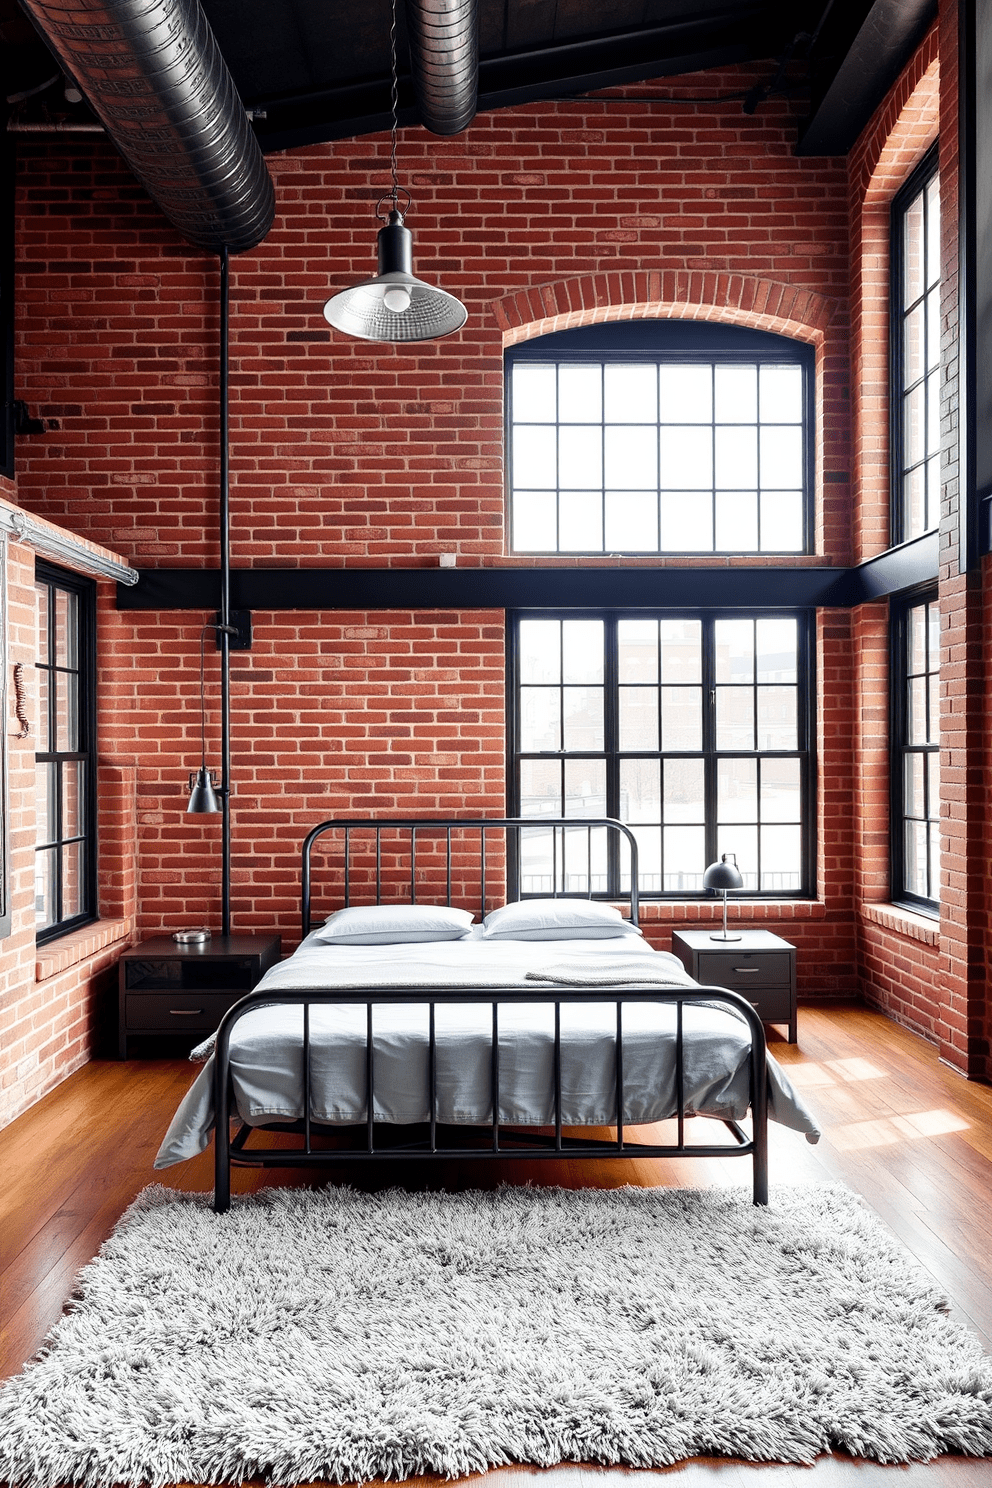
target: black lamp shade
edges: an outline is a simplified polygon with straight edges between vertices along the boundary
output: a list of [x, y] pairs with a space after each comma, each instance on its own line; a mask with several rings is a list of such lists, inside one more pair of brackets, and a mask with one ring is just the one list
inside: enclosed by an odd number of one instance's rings
[[209, 771], [205, 766], [201, 766], [192, 780], [189, 800], [186, 814], [204, 814], [221, 813], [222, 807], [211, 780]]
[[743, 887], [743, 879], [735, 863], [726, 861], [726, 854], [723, 859], [708, 866], [704, 872], [703, 881], [703, 888], [707, 890], [728, 890], [739, 889]]

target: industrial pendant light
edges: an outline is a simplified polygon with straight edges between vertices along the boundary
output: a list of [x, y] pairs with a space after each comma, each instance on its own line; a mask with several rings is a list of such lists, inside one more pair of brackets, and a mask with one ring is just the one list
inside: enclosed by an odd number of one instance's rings
[[331, 297], [324, 305], [323, 315], [334, 328], [356, 338], [378, 342], [407, 342], [437, 339], [460, 329], [467, 319], [467, 311], [458, 298], [415, 277], [412, 272], [412, 235], [404, 224], [404, 216], [399, 207], [399, 194], [406, 196], [408, 208], [412, 199], [409, 192], [398, 186], [396, 159], [398, 95], [396, 47], [396, 0], [392, 0], [391, 49], [391, 192], [380, 200], [376, 214], [381, 221], [383, 203], [392, 203], [378, 236], [378, 275]]
[[207, 623], [202, 626], [200, 638], [200, 711], [201, 733], [201, 764], [197, 771], [189, 774], [189, 801], [187, 807], [187, 814], [207, 814], [222, 813], [223, 807], [213, 776], [206, 763], [206, 710], [204, 664], [204, 643], [207, 630], [219, 630], [230, 631], [234, 628]]

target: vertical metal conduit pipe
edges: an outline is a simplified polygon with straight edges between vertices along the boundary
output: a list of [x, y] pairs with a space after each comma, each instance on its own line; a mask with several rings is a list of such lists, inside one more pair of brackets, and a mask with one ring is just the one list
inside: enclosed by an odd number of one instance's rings
[[477, 106], [479, 54], [477, 0], [406, 0], [406, 15], [411, 66], [421, 120], [427, 129], [439, 135], [453, 135], [466, 128], [475, 116]]
[[221, 659], [222, 848], [222, 935], [229, 936], [231, 932], [231, 739], [230, 716], [230, 601], [229, 376], [229, 257], [227, 249], [223, 248], [220, 255], [220, 363], [219, 367], [220, 431], [219, 533], [220, 551], [220, 608], [218, 629]]
[[189, 242], [214, 253], [247, 251], [262, 241], [273, 222], [275, 205], [274, 186], [233, 81], [198, 0], [21, 0], [24, 7], [67, 72], [78, 83], [129, 167], [168, 219]]

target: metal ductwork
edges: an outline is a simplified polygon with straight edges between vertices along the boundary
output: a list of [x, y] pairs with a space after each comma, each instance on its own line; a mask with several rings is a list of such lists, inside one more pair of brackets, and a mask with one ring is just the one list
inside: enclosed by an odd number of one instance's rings
[[20, 0], [69, 76], [76, 80], [126, 162], [170, 222], [193, 244], [211, 251], [243, 252], [260, 243], [274, 222], [274, 186], [230, 74], [198, 0]]
[[475, 116], [477, 105], [479, 57], [477, 0], [405, 0], [410, 59], [421, 121], [427, 129], [439, 135], [452, 135], [466, 128]]

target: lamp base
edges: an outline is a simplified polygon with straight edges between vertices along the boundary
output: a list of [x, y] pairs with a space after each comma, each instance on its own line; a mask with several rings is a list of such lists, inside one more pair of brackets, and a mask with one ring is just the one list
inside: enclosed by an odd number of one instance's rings
[[715, 932], [710, 934], [709, 938], [714, 941], [725, 942], [736, 942], [742, 940], [742, 935], [738, 934], [722, 932]]

